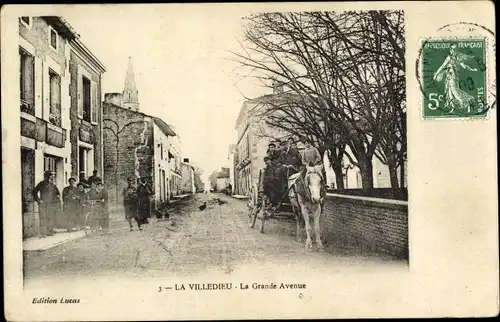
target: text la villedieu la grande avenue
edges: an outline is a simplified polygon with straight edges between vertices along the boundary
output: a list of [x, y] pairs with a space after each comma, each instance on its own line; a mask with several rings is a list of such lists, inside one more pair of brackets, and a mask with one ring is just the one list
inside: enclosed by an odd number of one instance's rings
[[176, 284], [172, 286], [158, 286], [158, 293], [166, 290], [183, 291], [224, 291], [237, 289], [238, 290], [265, 290], [269, 289], [274, 290], [299, 289], [306, 289], [306, 284], [288, 283], [276, 283], [272, 282], [267, 284], [253, 283], [250, 284], [246, 283], [198, 283]]

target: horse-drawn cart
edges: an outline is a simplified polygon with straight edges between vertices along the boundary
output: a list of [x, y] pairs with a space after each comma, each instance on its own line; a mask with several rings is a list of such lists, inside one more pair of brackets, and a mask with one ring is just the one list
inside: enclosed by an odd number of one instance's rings
[[[260, 232], [264, 233], [264, 225], [266, 220], [271, 218], [280, 219], [290, 219], [295, 218], [295, 215], [287, 194], [288, 188], [280, 189], [284, 187], [276, 187], [282, 193], [278, 205], [275, 209], [271, 210], [268, 209], [269, 201], [267, 197], [263, 194], [259, 193], [262, 177], [262, 170], [260, 170], [258, 182], [250, 188], [250, 197], [248, 202], [249, 214], [249, 224], [252, 229], [255, 225], [258, 217], [261, 221], [260, 228]], [[282, 211], [286, 208], [290, 208], [291, 211]]]
[[[252, 229], [255, 226], [257, 218], [261, 218], [260, 233], [264, 232], [265, 221], [270, 218], [283, 219], [281, 220], [295, 218], [297, 229], [296, 237], [298, 241], [302, 241], [301, 232], [305, 227], [306, 235], [306, 250], [311, 250], [313, 246], [312, 236], [314, 236], [315, 242], [319, 252], [323, 250], [323, 242], [321, 237], [321, 233], [323, 206], [323, 196], [321, 191], [322, 179], [321, 173], [322, 165], [316, 166], [306, 166], [304, 174], [287, 175], [288, 183], [277, 187], [281, 197], [278, 201], [277, 207], [268, 209], [268, 198], [259, 192], [262, 178], [262, 169], [259, 173], [259, 177], [258, 182], [251, 187], [250, 196], [248, 203], [249, 213], [249, 224]], [[291, 207], [291, 212], [283, 211], [285, 207]]]

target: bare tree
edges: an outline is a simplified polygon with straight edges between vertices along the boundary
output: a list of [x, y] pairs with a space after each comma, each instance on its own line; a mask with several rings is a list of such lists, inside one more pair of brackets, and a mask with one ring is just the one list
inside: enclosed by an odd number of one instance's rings
[[[342, 172], [342, 160], [345, 154], [361, 171], [363, 190], [370, 190], [373, 186], [372, 159], [376, 152], [382, 154], [390, 149], [379, 147], [384, 144], [404, 146], [395, 141], [398, 136], [389, 135], [388, 125], [400, 119], [395, 111], [401, 99], [400, 91], [404, 88], [404, 65], [403, 16], [402, 12], [371, 11], [342, 13], [326, 12], [294, 13], [267, 13], [251, 16], [245, 33], [246, 45], [243, 53], [233, 53], [237, 62], [253, 71], [255, 77], [264, 84], [270, 84], [271, 80], [278, 79], [287, 85], [288, 93], [282, 94], [279, 99], [267, 104], [265, 119], [272, 125], [293, 133], [303, 140], [315, 144], [323, 154], [326, 150], [336, 175], [338, 187], [343, 187]], [[346, 145], [350, 148], [351, 153], [346, 153]]]

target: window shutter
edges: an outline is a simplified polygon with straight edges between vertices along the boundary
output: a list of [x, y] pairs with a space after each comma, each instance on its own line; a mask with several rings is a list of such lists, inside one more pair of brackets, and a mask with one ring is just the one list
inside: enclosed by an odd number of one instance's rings
[[31, 55], [27, 55], [26, 58], [25, 63], [26, 77], [24, 78], [25, 84], [25, 99], [32, 104], [34, 103], [34, 57]]
[[81, 71], [80, 67], [78, 68], [77, 87], [77, 102], [78, 110], [77, 108], [79, 118], [83, 118], [83, 75]]
[[99, 101], [97, 89], [97, 83], [93, 81], [91, 83], [91, 122], [97, 122], [98, 118], [97, 119], [99, 105]]

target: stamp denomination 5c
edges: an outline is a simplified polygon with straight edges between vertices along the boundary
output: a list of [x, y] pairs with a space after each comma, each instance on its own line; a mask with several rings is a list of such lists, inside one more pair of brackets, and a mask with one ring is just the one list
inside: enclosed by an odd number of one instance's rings
[[486, 90], [487, 82], [485, 44], [485, 39], [449, 40], [427, 40], [422, 43], [422, 73], [423, 105], [422, 109], [424, 118], [448, 118], [481, 117], [486, 116], [488, 110]]

